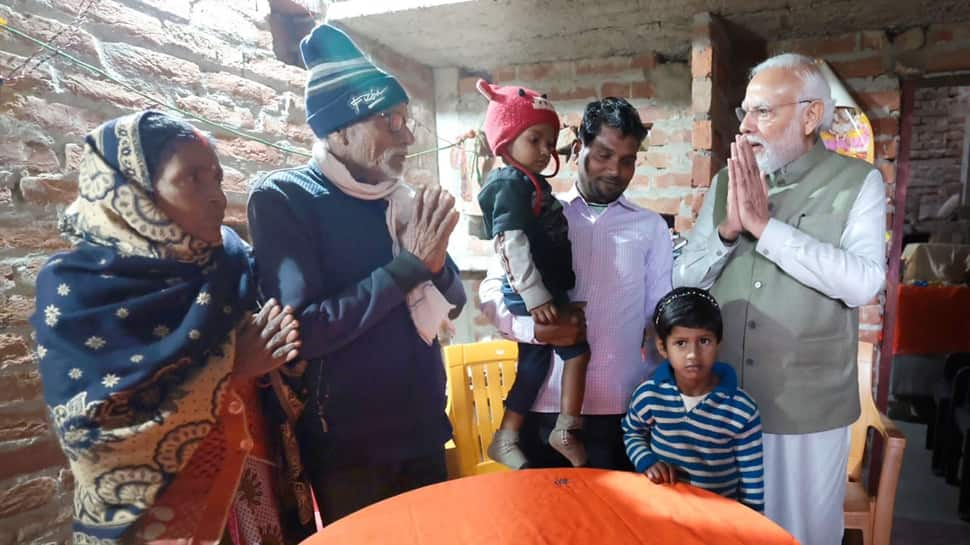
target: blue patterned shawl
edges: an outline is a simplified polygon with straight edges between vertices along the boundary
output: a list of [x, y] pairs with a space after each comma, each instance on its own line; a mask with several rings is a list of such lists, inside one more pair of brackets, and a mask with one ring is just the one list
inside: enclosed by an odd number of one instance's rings
[[248, 248], [231, 229], [223, 228], [223, 245], [211, 246], [188, 235], [156, 207], [137, 127], [143, 112], [110, 121], [88, 134], [80, 170], [78, 199], [69, 207], [61, 224], [62, 232], [77, 243], [75, 250], [53, 256], [38, 275], [36, 290], [37, 309], [31, 321], [36, 332], [45, 399], [51, 411], [54, 425], [75, 477], [75, 543], [117, 543], [186, 464], [197, 446], [214, 426], [233, 361], [236, 323], [256, 303]]

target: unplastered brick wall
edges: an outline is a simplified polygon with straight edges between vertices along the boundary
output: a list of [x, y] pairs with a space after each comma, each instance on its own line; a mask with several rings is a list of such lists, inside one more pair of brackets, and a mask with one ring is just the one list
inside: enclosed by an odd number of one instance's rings
[[[72, 480], [46, 414], [28, 318], [34, 311], [34, 282], [38, 270], [51, 253], [69, 248], [56, 230], [58, 214], [76, 197], [78, 166], [84, 135], [105, 120], [152, 106], [147, 100], [115, 83], [77, 67], [56, 56], [17, 72], [0, 87], [0, 545], [19, 543], [69, 543]], [[279, 62], [273, 55], [266, 0], [101, 0], [94, 2], [79, 30], [66, 30], [87, 2], [80, 0], [11, 0], [0, 5], [0, 15], [13, 27], [45, 41], [62, 32], [58, 44], [67, 52], [126, 81], [138, 89], [182, 109], [295, 148], [310, 149], [314, 137], [304, 123], [303, 92], [305, 70]], [[224, 186], [230, 202], [227, 222], [245, 232], [245, 201], [250, 183], [264, 172], [305, 162], [305, 158], [198, 124], [213, 133], [225, 173]], [[412, 95], [411, 107], [424, 129], [418, 131], [416, 148], [434, 146], [434, 90], [430, 70], [389, 50], [370, 51], [376, 60], [399, 74]], [[0, 74], [5, 77], [38, 51], [38, 47], [0, 30]], [[408, 163], [409, 177], [422, 184], [436, 181], [435, 156]]]
[[970, 86], [921, 87], [915, 91], [914, 102], [912, 139], [910, 145], [910, 179], [907, 192], [906, 221], [917, 230], [921, 230], [921, 220], [932, 218], [946, 199], [961, 192], [961, 172], [964, 150], [967, 121], [970, 116]]
[[[970, 22], [911, 28], [891, 35], [886, 30], [869, 30], [840, 35], [797, 40], [774, 41], [768, 44], [769, 54], [795, 52], [825, 59], [844, 83], [858, 104], [870, 119], [875, 137], [875, 165], [883, 175], [890, 214], [887, 220], [887, 231], [891, 230], [896, 190], [896, 166], [899, 144], [901, 97], [900, 77], [930, 77], [970, 71]], [[884, 293], [860, 309], [860, 340], [878, 344], [883, 337], [883, 311], [886, 297]]]

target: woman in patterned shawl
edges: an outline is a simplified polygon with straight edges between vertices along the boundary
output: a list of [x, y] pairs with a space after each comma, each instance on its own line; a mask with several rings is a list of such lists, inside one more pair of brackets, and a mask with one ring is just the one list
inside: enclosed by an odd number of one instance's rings
[[[249, 248], [231, 229], [222, 226], [227, 200], [221, 188], [222, 171], [210, 141], [190, 125], [161, 113], [146, 111], [111, 120], [88, 134], [80, 168], [79, 196], [62, 217], [61, 232], [77, 244], [74, 250], [53, 256], [37, 277], [37, 311], [33, 318], [45, 396], [58, 437], [76, 478], [74, 540], [77, 544], [153, 543], [271, 543], [284, 541], [280, 511], [295, 504], [300, 524], [309, 523], [312, 512], [306, 489], [297, 484], [293, 502], [284, 506], [286, 495], [268, 486], [281, 465], [271, 462], [264, 413], [294, 416], [300, 409], [277, 369], [291, 370], [299, 347], [298, 324], [290, 310], [271, 300], [255, 315], [256, 299]], [[300, 483], [299, 460], [284, 455], [289, 484]], [[265, 388], [279, 407], [258, 407], [257, 376]]]

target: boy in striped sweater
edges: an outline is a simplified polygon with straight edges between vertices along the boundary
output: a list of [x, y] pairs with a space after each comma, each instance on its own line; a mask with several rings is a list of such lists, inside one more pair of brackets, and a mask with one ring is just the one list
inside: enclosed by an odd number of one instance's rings
[[695, 288], [677, 288], [659, 300], [654, 316], [658, 351], [667, 359], [656, 371], [653, 378], [643, 383], [634, 391], [629, 408], [622, 422], [627, 454], [638, 472], [642, 472], [655, 483], [672, 483], [680, 480], [739, 501], [762, 513], [764, 509], [762, 446], [762, 430], [757, 405], [751, 397], [738, 387], [736, 374], [730, 365], [715, 361], [722, 334], [722, 319], [718, 303], [707, 291]]

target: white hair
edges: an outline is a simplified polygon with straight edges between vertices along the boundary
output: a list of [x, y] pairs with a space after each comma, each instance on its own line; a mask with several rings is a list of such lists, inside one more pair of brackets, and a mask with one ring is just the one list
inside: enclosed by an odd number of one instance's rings
[[823, 115], [819, 129], [827, 129], [831, 126], [835, 105], [831, 95], [831, 89], [829, 84], [819, 67], [812, 58], [803, 55], [792, 53], [784, 53], [769, 58], [754, 67], [750, 72], [751, 79], [764, 70], [775, 68], [786, 69], [798, 76], [802, 83], [802, 87], [798, 100], [806, 100], [810, 99], [823, 101]]

